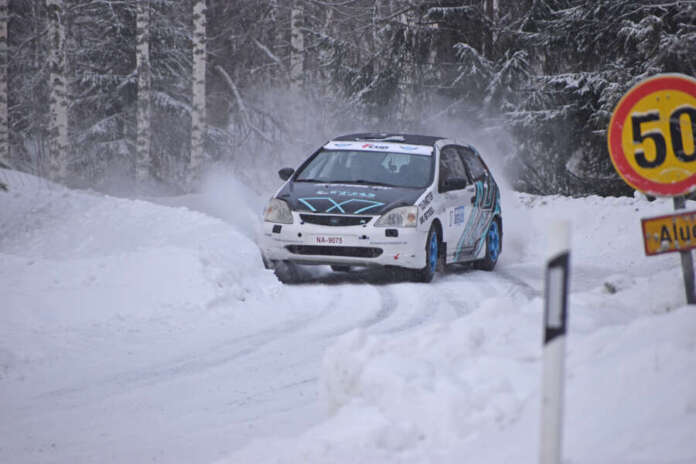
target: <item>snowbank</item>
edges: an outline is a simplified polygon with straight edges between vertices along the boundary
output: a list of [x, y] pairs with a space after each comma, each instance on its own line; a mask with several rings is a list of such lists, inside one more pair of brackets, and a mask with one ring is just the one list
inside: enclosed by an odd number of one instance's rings
[[506, 229], [504, 258], [496, 273], [527, 285], [528, 291], [488, 299], [451, 323], [431, 324], [395, 334], [370, 334], [360, 329], [340, 337], [325, 353], [321, 373], [322, 400], [327, 419], [293, 440], [257, 441], [229, 458], [228, 462], [320, 463], [379, 462], [470, 462], [474, 463], [533, 462], [537, 461], [541, 366], [541, 263], [543, 259], [545, 225], [552, 219], [567, 218], [573, 222], [570, 327], [568, 345], [564, 456], [572, 463], [683, 463], [696, 461], [696, 307], [685, 307], [678, 255], [645, 258], [640, 233], [640, 218], [670, 211], [671, 201], [649, 202], [641, 198], [571, 198], [515, 195], [504, 210]]
[[[184, 395], [172, 381], [215, 364], [217, 354], [232, 332], [260, 326], [254, 311], [265, 306], [256, 302], [280, 288], [272, 274], [264, 273], [256, 246], [243, 232], [218, 219], [181, 207], [165, 207], [146, 201], [115, 198], [91, 192], [73, 191], [33, 176], [0, 169], [0, 178], [8, 184], [9, 192], [0, 192], [0, 405], [0, 462], [132, 462], [145, 460], [143, 446], [154, 447], [175, 434], [162, 424], [175, 423], [175, 408], [190, 408], [197, 395]], [[201, 384], [213, 383], [208, 373]], [[247, 214], [245, 205], [237, 209]]]

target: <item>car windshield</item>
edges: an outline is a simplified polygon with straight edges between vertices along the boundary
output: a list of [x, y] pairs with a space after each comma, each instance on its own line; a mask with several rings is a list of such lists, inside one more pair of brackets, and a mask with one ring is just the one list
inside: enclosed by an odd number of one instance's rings
[[313, 158], [298, 174], [295, 180], [301, 182], [347, 183], [420, 188], [426, 187], [430, 183], [432, 176], [432, 167], [431, 156], [423, 155], [383, 152], [339, 150], [328, 150], [324, 149]]

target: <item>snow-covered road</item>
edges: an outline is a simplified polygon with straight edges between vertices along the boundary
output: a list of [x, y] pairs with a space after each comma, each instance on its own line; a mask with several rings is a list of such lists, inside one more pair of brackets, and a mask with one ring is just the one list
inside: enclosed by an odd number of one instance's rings
[[[664, 211], [667, 203], [632, 199], [564, 199], [519, 195], [507, 199], [505, 250], [499, 267], [493, 274], [461, 268], [442, 275], [431, 285], [402, 282], [370, 269], [341, 275], [318, 269], [301, 285], [283, 286], [263, 268], [252, 238], [260, 200], [238, 183], [224, 194], [157, 200], [166, 205], [68, 190], [25, 175], [5, 172], [11, 191], [0, 195], [0, 394], [0, 462], [385, 462], [475, 462], [525, 462], [535, 453], [541, 330], [540, 303], [543, 230], [549, 219], [564, 215], [575, 220], [572, 335], [569, 345], [569, 427], [571, 434], [566, 447], [574, 462], [636, 462], [632, 457], [647, 456], [646, 462], [694, 462], [696, 456], [696, 374], [696, 311], [684, 305], [674, 257], [643, 258], [635, 218]], [[585, 416], [590, 407], [614, 409], [613, 418]], [[230, 209], [225, 197], [246, 198], [247, 209]], [[627, 396], [620, 389], [637, 382], [643, 386]], [[617, 440], [590, 448], [610, 432]], [[500, 448], [501, 438], [514, 445]], [[611, 378], [619, 365], [620, 378]]]

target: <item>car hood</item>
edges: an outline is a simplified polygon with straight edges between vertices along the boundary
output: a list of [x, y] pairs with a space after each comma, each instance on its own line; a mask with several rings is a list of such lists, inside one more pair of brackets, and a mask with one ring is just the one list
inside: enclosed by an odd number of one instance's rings
[[426, 188], [411, 188], [348, 184], [317, 183], [305, 182], [288, 182], [278, 194], [277, 198], [287, 201], [291, 209], [297, 211], [336, 214], [356, 214], [379, 215], [395, 207], [411, 205], [423, 194]]

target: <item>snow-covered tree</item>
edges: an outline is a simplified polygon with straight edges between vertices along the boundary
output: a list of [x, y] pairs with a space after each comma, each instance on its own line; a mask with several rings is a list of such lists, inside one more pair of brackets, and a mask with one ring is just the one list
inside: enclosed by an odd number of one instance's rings
[[535, 50], [544, 50], [543, 73], [535, 75], [520, 93], [520, 106], [508, 116], [520, 144], [519, 162], [522, 166], [519, 187], [536, 191], [569, 193], [588, 192], [618, 194], [630, 191], [611, 167], [606, 146], [606, 131], [613, 109], [623, 94], [634, 84], [646, 77], [662, 72], [678, 72], [690, 75], [696, 74], [696, 30], [693, 25], [696, 18], [696, 2], [658, 2], [646, 0], [578, 0], [562, 2], [542, 2], [545, 8], [538, 8], [525, 27], [534, 32]]

